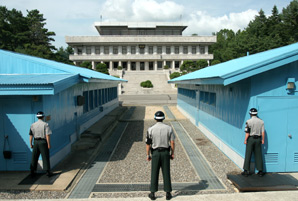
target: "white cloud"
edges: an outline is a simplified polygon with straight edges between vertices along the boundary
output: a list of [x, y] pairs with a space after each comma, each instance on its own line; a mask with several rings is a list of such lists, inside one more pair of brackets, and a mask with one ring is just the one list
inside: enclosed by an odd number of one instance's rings
[[174, 21], [178, 19], [181, 14], [183, 14], [184, 8], [182, 5], [177, 4], [172, 1], [166, 1], [159, 3], [154, 0], [107, 0], [102, 7], [103, 15], [104, 20], [109, 21], [145, 21], [149, 22], [160, 21]]
[[236, 32], [240, 29], [242, 30], [247, 27], [248, 23], [259, 13], [255, 10], [253, 10], [249, 9], [249, 10], [243, 12], [237, 13], [231, 13], [228, 15], [226, 15], [218, 17], [214, 17], [210, 16], [207, 12], [198, 11], [190, 15], [190, 19], [187, 23], [189, 27], [185, 32], [185, 34], [189, 35], [195, 33], [199, 34], [200, 35], [209, 35], [213, 32], [217, 32], [221, 30], [222, 29], [231, 29]]

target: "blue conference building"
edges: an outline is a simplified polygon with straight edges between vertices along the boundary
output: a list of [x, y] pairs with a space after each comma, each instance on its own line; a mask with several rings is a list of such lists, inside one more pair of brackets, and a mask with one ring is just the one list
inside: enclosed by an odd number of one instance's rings
[[169, 83], [176, 83], [178, 87], [178, 95], [177, 106], [215, 145], [241, 168], [243, 167], [245, 152], [244, 138], [245, 136], [244, 129], [246, 120], [249, 119], [249, 109], [253, 107], [259, 110], [258, 116], [265, 121], [266, 138], [263, 147], [263, 151], [265, 166], [267, 172], [298, 172], [298, 88], [298, 42], [291, 45], [236, 59], [230, 61], [205, 68], [169, 81]]
[[[70, 153], [72, 144], [79, 138], [80, 134], [105, 115], [114, 109], [119, 106], [117, 89], [120, 82], [126, 82], [124, 80], [87, 69], [34, 57], [2, 50], [0, 50], [0, 150], [4, 150], [0, 157], [0, 171], [6, 171], [29, 170], [31, 159], [31, 149], [29, 143], [29, 133], [30, 125], [37, 120], [35, 115], [39, 111], [43, 111], [46, 117], [45, 119], [49, 124], [53, 133], [51, 140], [52, 147], [50, 153], [51, 166], [54, 166]], [[11, 156], [3, 154], [9, 152]]]

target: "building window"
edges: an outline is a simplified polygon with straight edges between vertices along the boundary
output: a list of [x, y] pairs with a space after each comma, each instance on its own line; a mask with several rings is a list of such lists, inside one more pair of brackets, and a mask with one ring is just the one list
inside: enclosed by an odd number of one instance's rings
[[104, 46], [104, 54], [109, 54], [109, 46]]
[[113, 46], [113, 54], [118, 54], [118, 46]]
[[200, 46], [200, 54], [205, 54], [205, 46]]
[[122, 54], [127, 54], [127, 46], [122, 46]]
[[188, 47], [187, 46], [183, 46], [183, 54], [188, 54]]
[[149, 47], [149, 54], [153, 54], [153, 46], [149, 46], [148, 49]]
[[140, 54], [144, 54], [145, 52], [145, 48], [139, 48], [139, 52]]
[[175, 54], [179, 54], [179, 46], [175, 46]]
[[78, 47], [77, 49], [77, 53], [78, 55], [82, 55], [82, 47]]
[[166, 54], [171, 54], [171, 47], [170, 46], [166, 46]]
[[157, 46], [157, 54], [162, 54], [162, 46]]
[[192, 46], [192, 54], [196, 54], [197, 53], [196, 48], [196, 46]]
[[131, 46], [131, 54], [136, 54], [136, 46]]
[[89, 46], [87, 47], [86, 48], [86, 54], [89, 55], [91, 54], [91, 47]]
[[95, 52], [96, 54], [100, 54], [100, 46], [96, 46], [95, 48]]
[[216, 93], [201, 91], [200, 92], [200, 102], [203, 103], [210, 105], [215, 107], [216, 105]]
[[175, 61], [175, 69], [179, 69], [180, 67], [180, 62], [179, 61]]

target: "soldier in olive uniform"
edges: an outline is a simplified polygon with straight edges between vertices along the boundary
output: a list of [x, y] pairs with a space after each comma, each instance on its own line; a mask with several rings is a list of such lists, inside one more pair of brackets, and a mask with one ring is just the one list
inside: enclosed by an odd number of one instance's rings
[[261, 145], [264, 144], [265, 136], [264, 124], [263, 120], [259, 119], [256, 114], [258, 114], [257, 109], [251, 107], [250, 112], [251, 119], [247, 120], [246, 124], [245, 133], [246, 133], [245, 138], [244, 144], [246, 144], [246, 151], [244, 165], [242, 175], [246, 176], [246, 178], [249, 174], [250, 169], [250, 165], [252, 153], [254, 153], [255, 157], [256, 167], [257, 168], [259, 172], [258, 173], [259, 176], [264, 176], [263, 167], [262, 149]]
[[[162, 171], [164, 182], [164, 190], [166, 193], [166, 199], [169, 200], [172, 198], [171, 192], [172, 190], [170, 172], [170, 159], [174, 160], [174, 156], [175, 142], [174, 144], [175, 136], [171, 127], [163, 123], [165, 116], [163, 112], [159, 111], [155, 113], [154, 119], [158, 122], [156, 124], [149, 128], [147, 133], [146, 140], [146, 144], [147, 160], [150, 161], [152, 160], [151, 167], [151, 184], [149, 197], [152, 201], [156, 199], [155, 194], [158, 190], [159, 171], [161, 167]], [[150, 156], [150, 152], [152, 153], [152, 157]]]
[[[46, 172], [47, 176], [52, 176], [52, 173], [50, 169], [50, 165], [49, 150], [51, 147], [50, 138], [50, 134], [51, 136], [52, 132], [49, 127], [48, 123], [47, 123], [43, 121], [44, 117], [44, 113], [42, 112], [38, 112], [36, 116], [39, 120], [37, 121], [31, 125], [29, 133], [30, 137], [30, 145], [33, 150], [32, 155], [32, 160], [30, 168], [31, 170], [31, 177], [35, 176], [35, 172], [37, 168], [37, 165], [40, 154], [42, 155], [43, 164], [43, 168]], [[34, 138], [34, 145], [32, 144], [33, 140]]]

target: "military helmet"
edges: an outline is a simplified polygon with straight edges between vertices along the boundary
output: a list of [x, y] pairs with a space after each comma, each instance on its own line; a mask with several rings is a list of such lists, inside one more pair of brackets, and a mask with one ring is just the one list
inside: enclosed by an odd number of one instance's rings
[[249, 114], [253, 115], [257, 115], [258, 113], [257, 109], [255, 108], [251, 108]]
[[157, 111], [155, 114], [154, 119], [157, 120], [161, 120], [165, 119], [165, 114], [161, 111]]
[[37, 112], [36, 118], [37, 117], [44, 117], [44, 113], [41, 111]]

